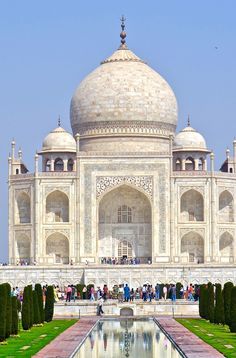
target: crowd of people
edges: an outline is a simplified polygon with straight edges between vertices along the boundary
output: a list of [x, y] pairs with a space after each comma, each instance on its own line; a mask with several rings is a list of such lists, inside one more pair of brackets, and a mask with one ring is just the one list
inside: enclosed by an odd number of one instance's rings
[[127, 258], [123, 257], [124, 258], [110, 257], [102, 257], [100, 261], [101, 261], [101, 264], [118, 265], [130, 265], [147, 264], [151, 264], [152, 262], [151, 258], [139, 258], [135, 257], [131, 258]]

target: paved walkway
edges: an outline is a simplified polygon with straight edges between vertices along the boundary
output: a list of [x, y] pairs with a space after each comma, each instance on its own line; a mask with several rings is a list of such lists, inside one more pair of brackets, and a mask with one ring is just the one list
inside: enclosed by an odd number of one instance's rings
[[68, 358], [74, 351], [83, 340], [99, 319], [98, 317], [86, 317], [82, 318], [72, 326], [62, 333], [46, 346], [35, 355], [32, 357], [39, 358]]
[[185, 355], [186, 357], [191, 358], [223, 358], [224, 356], [212, 347], [206, 343], [196, 336], [183, 326], [172, 318], [166, 317], [155, 317], [155, 319], [159, 324], [164, 331], [176, 344]]

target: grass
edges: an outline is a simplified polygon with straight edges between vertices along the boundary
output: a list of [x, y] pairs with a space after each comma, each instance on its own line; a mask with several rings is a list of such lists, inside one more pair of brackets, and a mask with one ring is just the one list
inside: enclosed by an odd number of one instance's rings
[[7, 345], [0, 345], [0, 357], [9, 358], [15, 358], [22, 357], [27, 358], [31, 357], [35, 354], [45, 346], [57, 336], [76, 322], [78, 320], [72, 319], [70, 320], [55, 320], [45, 324], [41, 327], [32, 327], [30, 331], [25, 331], [21, 330], [19, 333], [19, 337], [10, 337], [7, 341]]
[[[203, 319], [175, 319], [180, 323], [200, 338], [223, 354], [226, 357], [231, 358], [236, 357], [236, 333], [230, 333], [228, 326], [217, 325]], [[228, 347], [227, 349], [227, 345], [231, 346], [234, 348]]]

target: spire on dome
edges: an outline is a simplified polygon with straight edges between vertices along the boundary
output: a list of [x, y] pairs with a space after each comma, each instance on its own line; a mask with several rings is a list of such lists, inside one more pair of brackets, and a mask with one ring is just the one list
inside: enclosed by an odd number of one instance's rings
[[190, 116], [188, 114], [187, 126], [190, 127]]
[[120, 45], [119, 49], [127, 49], [126, 41], [125, 39], [127, 35], [126, 36], [125, 28], [125, 24], [126, 18], [124, 16], [123, 14], [120, 20], [121, 22], [121, 28], [122, 30], [120, 34], [121, 41], [121, 45]]
[[61, 127], [61, 119], [59, 114], [58, 121], [58, 127]]

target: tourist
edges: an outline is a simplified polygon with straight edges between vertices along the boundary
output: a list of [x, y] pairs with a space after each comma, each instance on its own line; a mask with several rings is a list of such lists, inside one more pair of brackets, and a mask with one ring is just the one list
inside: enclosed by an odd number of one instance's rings
[[123, 296], [124, 298], [123, 293], [123, 285], [119, 285], [118, 298], [118, 303], [122, 303], [123, 301]]
[[100, 287], [98, 285], [97, 290], [97, 300], [99, 300], [102, 296], [102, 291]]
[[130, 302], [133, 302], [134, 300], [135, 293], [133, 287], [130, 292]]
[[128, 302], [130, 298], [130, 289], [127, 283], [124, 288], [124, 298], [125, 302]]
[[87, 289], [85, 285], [82, 290], [82, 297], [84, 301], [86, 299]]
[[103, 307], [103, 299], [101, 296], [99, 300], [98, 299], [97, 311], [97, 315], [100, 316], [102, 315], [100, 314], [104, 314]]
[[95, 295], [94, 297], [95, 291], [94, 286], [92, 286], [90, 290], [90, 301], [95, 301]]
[[70, 302], [71, 298], [72, 289], [70, 285], [69, 284], [66, 290], [66, 302]]
[[167, 296], [167, 292], [168, 290], [166, 284], [163, 288], [163, 293], [164, 299], [166, 302]]
[[76, 292], [76, 289], [74, 285], [71, 285], [72, 290], [71, 295], [71, 301], [72, 299], [75, 303]]
[[104, 284], [103, 291], [103, 295], [104, 303], [106, 301], [108, 297], [107, 298], [108, 294], [108, 288], [106, 284]]
[[142, 297], [144, 302], [148, 301], [147, 300], [147, 286], [148, 285], [144, 284], [142, 290]]
[[159, 292], [160, 290], [158, 282], [155, 287], [155, 300], [158, 301], [159, 299]]
[[171, 296], [172, 302], [175, 302], [176, 300], [176, 287], [173, 283], [173, 285], [171, 285]]

